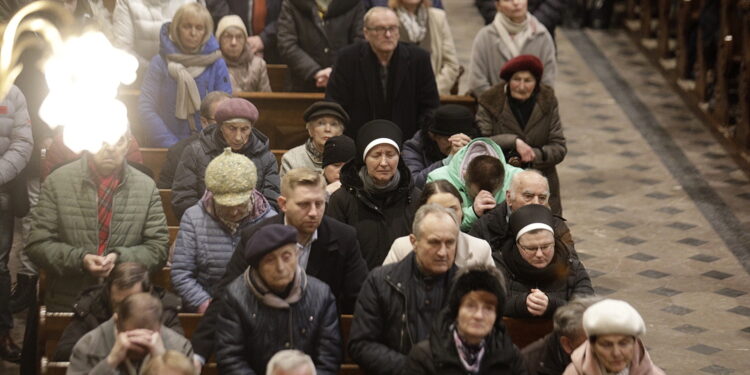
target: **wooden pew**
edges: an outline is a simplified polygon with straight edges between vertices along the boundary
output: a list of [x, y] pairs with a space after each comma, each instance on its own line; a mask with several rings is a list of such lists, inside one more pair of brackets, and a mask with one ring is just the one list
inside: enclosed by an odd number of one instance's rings
[[168, 248], [171, 248], [176, 239], [176, 237], [179, 231], [179, 227], [177, 226], [168, 226], [169, 236]]
[[162, 203], [168, 226], [179, 226], [179, 220], [174, 212], [172, 208], [171, 197], [172, 199], [172, 193], [171, 189], [159, 189], [159, 191]]
[[521, 349], [533, 342], [543, 337], [553, 331], [553, 321], [550, 319], [521, 319], [505, 317], [503, 319], [505, 325], [513, 343]]
[[657, 40], [657, 56], [661, 59], [666, 59], [670, 57], [672, 53], [670, 43], [673, 29], [672, 26], [672, 0], [658, 0], [658, 17]]
[[140, 151], [143, 158], [143, 164], [147, 167], [152, 170], [154, 179], [156, 181], [158, 181], [160, 173], [162, 167], [165, 163], [168, 149], [164, 148], [155, 148], [141, 147]]
[[272, 92], [281, 92], [285, 91], [285, 87], [287, 78], [288, 70], [288, 66], [284, 64], [267, 64], [267, 72]]
[[688, 56], [690, 52], [689, 41], [691, 31], [697, 21], [700, 9], [698, 1], [686, 0], [678, 0], [677, 18], [676, 27], [676, 52], [675, 50], [676, 59], [677, 77], [681, 79], [685, 79], [691, 76], [692, 72], [688, 71]]
[[740, 0], [738, 7], [742, 13], [742, 33], [744, 42], [742, 46], [741, 57], [741, 66], [739, 82], [739, 97], [740, 117], [737, 124], [736, 140], [739, 146], [743, 149], [745, 153], [750, 153], [750, 44], [750, 0]]
[[743, 45], [741, 27], [740, 23], [741, 19], [736, 0], [721, 0], [720, 5], [720, 30], [718, 54], [716, 58], [716, 83], [714, 91], [714, 95], [715, 105], [713, 113], [719, 124], [726, 127], [730, 125], [730, 92], [732, 88], [730, 83], [733, 72], [738, 71], [741, 60], [741, 49]]

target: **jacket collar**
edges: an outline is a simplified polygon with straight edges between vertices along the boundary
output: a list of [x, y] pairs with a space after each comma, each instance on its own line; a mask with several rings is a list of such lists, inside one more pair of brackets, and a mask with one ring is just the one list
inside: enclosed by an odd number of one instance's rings
[[[98, 186], [96, 180], [96, 176], [94, 176], [89, 166], [90, 154], [86, 152], [84, 152], [78, 161], [81, 172], [84, 177], [84, 181], [86, 181], [94, 186]], [[122, 176], [118, 187], [125, 185], [128, 179], [132, 172], [126, 160], [124, 160], [123, 165], [121, 171]]]
[[[406, 294], [406, 287], [412, 284], [413, 273], [416, 268], [416, 256], [414, 251], [411, 251], [404, 259], [390, 266], [386, 273], [385, 278], [386, 281], [401, 294]], [[446, 276], [448, 280], [453, 280], [454, 276], [458, 269], [454, 263], [448, 271]]]
[[[221, 153], [227, 145], [222, 136], [220, 126], [214, 126], [208, 127], [202, 131], [199, 136], [200, 143], [203, 149], [206, 154], [213, 155]], [[250, 158], [259, 155], [264, 152], [270, 150], [269, 143], [269, 138], [259, 130], [253, 126], [248, 146], [247, 144], [240, 153]]]

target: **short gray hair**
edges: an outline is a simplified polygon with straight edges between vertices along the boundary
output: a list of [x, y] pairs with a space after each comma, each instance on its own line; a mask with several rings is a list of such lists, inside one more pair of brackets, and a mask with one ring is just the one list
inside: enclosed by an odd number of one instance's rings
[[381, 6], [377, 6], [369, 9], [365, 14], [363, 18], [363, 25], [364, 27], [368, 27], [368, 22], [372, 15], [383, 12], [390, 13], [392, 13], [396, 18], [398, 21], [398, 17], [395, 11], [390, 8]]
[[415, 215], [412, 227], [412, 233], [418, 238], [420, 238], [421, 232], [421, 226], [422, 222], [427, 216], [432, 215], [439, 215], [443, 214], [448, 216], [456, 223], [457, 227], [460, 226], [457, 216], [453, 210], [433, 203], [422, 205], [417, 211]]
[[557, 309], [553, 317], [554, 330], [558, 335], [570, 338], [574, 338], [578, 335], [583, 332], [583, 314], [587, 308], [597, 302], [601, 301], [604, 298], [596, 296], [580, 296], [574, 298], [565, 305]]
[[307, 366], [311, 375], [316, 375], [316, 370], [313, 362], [310, 356], [298, 350], [281, 350], [272, 356], [267, 365], [266, 370], [266, 375], [274, 375], [277, 370], [288, 371], [297, 369], [303, 366]]
[[531, 176], [537, 176], [543, 180], [547, 186], [547, 193], [549, 196], [549, 184], [548, 180], [540, 171], [533, 169], [527, 169], [517, 173], [512, 177], [509, 189], [509, 193], [511, 197], [511, 199], [515, 199], [515, 195], [516, 191], [519, 187], [523, 178]]

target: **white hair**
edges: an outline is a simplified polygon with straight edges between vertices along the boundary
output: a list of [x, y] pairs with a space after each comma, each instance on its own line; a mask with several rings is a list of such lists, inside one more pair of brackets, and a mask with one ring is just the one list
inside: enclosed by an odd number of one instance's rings
[[275, 375], [277, 371], [289, 371], [297, 369], [305, 365], [309, 370], [308, 375], [316, 375], [316, 370], [313, 362], [310, 356], [298, 350], [281, 350], [272, 356], [267, 365], [266, 371], [266, 375]]
[[418, 238], [420, 238], [422, 230], [421, 229], [421, 225], [424, 219], [431, 215], [445, 215], [451, 218], [455, 222], [457, 226], [460, 225], [458, 218], [454, 210], [450, 209], [434, 203], [428, 203], [430, 204], [425, 204], [418, 209], [415, 215], [412, 226], [412, 233]]
[[549, 184], [548, 180], [540, 171], [533, 169], [527, 169], [517, 173], [512, 177], [510, 186], [508, 190], [510, 195], [511, 200], [515, 199], [516, 192], [520, 187], [522, 179], [528, 176], [537, 176], [542, 179], [547, 186], [547, 195], [549, 195]]

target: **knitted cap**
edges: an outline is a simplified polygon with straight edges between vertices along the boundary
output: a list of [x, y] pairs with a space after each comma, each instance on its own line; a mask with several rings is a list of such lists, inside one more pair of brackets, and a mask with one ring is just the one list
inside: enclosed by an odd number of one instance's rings
[[329, 138], [325, 144], [322, 159], [322, 169], [329, 165], [342, 162], [346, 163], [353, 159], [356, 153], [356, 149], [353, 140], [347, 136], [342, 135]]
[[308, 122], [318, 117], [325, 116], [332, 116], [338, 118], [345, 126], [349, 120], [349, 116], [345, 110], [338, 103], [326, 101], [319, 101], [314, 103], [306, 109], [303, 115], [304, 122]]
[[428, 130], [433, 133], [445, 136], [451, 136], [455, 134], [462, 133], [471, 136], [474, 132], [474, 116], [468, 108], [462, 105], [450, 104], [442, 105], [435, 111], [433, 121]]
[[258, 110], [250, 101], [239, 98], [230, 98], [221, 102], [220, 102], [216, 110], [214, 117], [218, 124], [221, 124], [226, 121], [236, 119], [245, 119], [253, 123], [257, 121], [259, 114]]
[[529, 71], [535, 78], [537, 82], [540, 82], [543, 74], [543, 64], [539, 58], [533, 55], [520, 55], [506, 62], [501, 69], [500, 76], [504, 81], [508, 82], [516, 72], [523, 71]]
[[399, 153], [403, 137], [401, 129], [394, 123], [389, 120], [377, 119], [366, 123], [359, 129], [356, 140], [357, 153], [362, 156], [363, 161], [370, 149], [380, 144], [389, 144], [395, 147]]
[[645, 323], [638, 311], [625, 301], [612, 299], [605, 299], [590, 306], [583, 314], [583, 327], [588, 337], [610, 334], [628, 335], [638, 337], [644, 334], [646, 331]]
[[248, 201], [257, 182], [257, 172], [254, 163], [244, 155], [232, 152], [230, 147], [226, 147], [224, 152], [212, 160], [208, 165], [205, 172], [205, 181], [206, 189], [212, 193], [214, 201], [218, 204], [224, 206], [236, 206]]
[[262, 227], [253, 234], [247, 242], [244, 249], [244, 255], [246, 260], [252, 267], [257, 268], [260, 261], [264, 256], [286, 245], [297, 243], [297, 229], [291, 226], [280, 224], [270, 224]]
[[553, 226], [553, 216], [550, 209], [542, 205], [534, 204], [529, 204], [518, 209], [512, 212], [509, 221], [509, 229], [515, 236], [516, 241], [524, 234], [531, 231], [539, 229], [543, 229], [554, 233]]
[[244, 34], [247, 39], [248, 33], [246, 27], [244, 23], [240, 17], [236, 15], [228, 15], [223, 17], [222, 17], [218, 24], [217, 29], [215, 34], [217, 39], [220, 39], [222, 34], [227, 28], [232, 27], [236, 27], [240, 29]]

